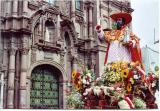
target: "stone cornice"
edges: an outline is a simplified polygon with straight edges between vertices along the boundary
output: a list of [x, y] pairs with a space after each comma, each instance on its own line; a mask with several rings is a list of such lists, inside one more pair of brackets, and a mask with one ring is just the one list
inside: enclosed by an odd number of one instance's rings
[[85, 1], [85, 3], [83, 3], [87, 6], [85, 7], [93, 8], [94, 6], [94, 1], [90, 0], [92, 1]]
[[[2, 20], [3, 24], [4, 25], [5, 25], [7, 21], [9, 24], [12, 24], [6, 29], [4, 29], [4, 26], [1, 30], [2, 34], [5, 33], [20, 33], [31, 34], [30, 27], [29, 23], [28, 25], [30, 18], [25, 17], [21, 16], [17, 17], [9, 16], [11, 17], [1, 17], [3, 21]], [[15, 28], [14, 26], [16, 25], [19, 26]], [[22, 24], [23, 22], [23, 25], [18, 25], [21, 24]]]
[[26, 29], [22, 28], [20, 29], [8, 29], [6, 30], [2, 29], [1, 32], [3, 34], [14, 33], [25, 34], [30, 35], [31, 34], [31, 30]]
[[[102, 2], [106, 4], [108, 5], [108, 4], [112, 6], [116, 7], [121, 10], [124, 10], [124, 8], [126, 12], [127, 11], [130, 13], [134, 11], [130, 6], [130, 4], [128, 4], [125, 2], [116, 1], [112, 0], [107, 0]], [[128, 1], [128, 3], [129, 3], [129, 2]]]
[[29, 17], [21, 16], [15, 16], [17, 17], [13, 16], [0, 16], [0, 18], [3, 18], [5, 20], [18, 19], [16, 20], [27, 19], [29, 20], [30, 18]]

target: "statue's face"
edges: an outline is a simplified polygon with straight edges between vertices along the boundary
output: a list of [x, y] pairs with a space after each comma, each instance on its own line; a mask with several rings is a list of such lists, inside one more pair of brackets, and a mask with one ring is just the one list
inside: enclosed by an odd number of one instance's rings
[[124, 23], [123, 22], [122, 18], [117, 18], [117, 21], [116, 22], [120, 24]]
[[124, 24], [124, 22], [122, 18], [117, 18], [117, 22], [116, 20], [117, 25], [117, 29], [121, 29], [121, 28]]

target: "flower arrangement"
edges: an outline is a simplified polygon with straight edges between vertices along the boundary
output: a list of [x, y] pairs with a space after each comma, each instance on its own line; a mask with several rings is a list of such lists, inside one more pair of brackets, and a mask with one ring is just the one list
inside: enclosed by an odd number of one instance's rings
[[95, 76], [93, 72], [90, 70], [89, 70], [86, 68], [85, 70], [81, 71], [81, 74], [80, 71], [77, 71], [73, 70], [72, 75], [72, 81], [73, 85], [76, 90], [77, 91], [81, 92], [84, 88], [90, 85], [91, 85], [91, 84], [94, 80]]
[[67, 95], [67, 105], [69, 106], [66, 106], [70, 109], [79, 109], [83, 108], [84, 103], [83, 103], [81, 94], [78, 92], [74, 90], [75, 91], [73, 91]]
[[[144, 77], [144, 76], [141, 72], [140, 68], [136, 67], [140, 64], [137, 62], [130, 62], [132, 63], [127, 62], [123, 62], [119, 61], [120, 62], [115, 62], [106, 64], [104, 67], [104, 71], [100, 76], [95, 79], [95, 77], [94, 73], [90, 70], [81, 68], [85, 70], [79, 71], [75, 71], [75, 69], [72, 73], [72, 80], [73, 88], [77, 93], [78, 94], [72, 93], [68, 96], [68, 103], [71, 108], [78, 108], [82, 107], [93, 108], [98, 105], [101, 108], [113, 108], [128, 109], [141, 108], [139, 109], [152, 108], [153, 106], [155, 101], [153, 97], [152, 97], [152, 101], [148, 101], [147, 98], [151, 98], [151, 94], [152, 95], [154, 94], [152, 90], [149, 90], [155, 87], [158, 79], [156, 79], [153, 75], [148, 77]], [[80, 101], [84, 101], [84, 107], [80, 102]], [[73, 100], [78, 97], [78, 100]], [[142, 77], [146, 79], [144, 81]], [[146, 91], [147, 88], [148, 94]]]

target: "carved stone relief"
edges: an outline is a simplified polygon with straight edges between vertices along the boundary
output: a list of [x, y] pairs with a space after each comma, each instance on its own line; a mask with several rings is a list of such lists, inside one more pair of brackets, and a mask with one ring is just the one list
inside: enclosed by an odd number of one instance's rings
[[71, 2], [66, 0], [64, 0], [64, 1], [60, 3], [60, 11], [61, 11], [63, 15], [70, 17], [70, 6]]

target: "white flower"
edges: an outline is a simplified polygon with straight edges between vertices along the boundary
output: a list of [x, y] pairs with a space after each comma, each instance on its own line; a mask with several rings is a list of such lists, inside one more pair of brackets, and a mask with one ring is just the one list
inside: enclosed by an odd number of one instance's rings
[[101, 85], [100, 88], [104, 89], [105, 86]]
[[88, 88], [85, 90], [87, 93], [91, 91], [92, 88]]
[[107, 88], [108, 89], [107, 85], [106, 87], [105, 85], [103, 91], [104, 89], [104, 93], [105, 95], [109, 95]]
[[89, 92], [84, 92], [83, 94], [85, 97], [88, 93]]
[[89, 79], [89, 82], [91, 82], [91, 76]]
[[87, 73], [86, 75], [90, 77], [91, 77], [91, 73]]
[[85, 78], [82, 79], [83, 84], [86, 84], [87, 82]]
[[134, 79], [138, 79], [138, 75], [134, 75]]
[[89, 85], [89, 82], [87, 80], [86, 84]]
[[122, 90], [122, 88], [117, 87], [116, 90], [118, 91]]
[[108, 87], [109, 90], [114, 90], [114, 87]]
[[152, 86], [153, 87], [157, 86], [156, 85], [153, 81]]
[[100, 88], [101, 87], [96, 86], [93, 88], [94, 94], [95, 95], [99, 95], [100, 91], [101, 91]]
[[120, 109], [130, 109], [130, 107], [128, 103], [126, 102], [128, 101], [122, 100], [118, 102], [118, 107], [119, 105]]
[[96, 80], [96, 81], [100, 81], [101, 79], [101, 77], [98, 77]]

